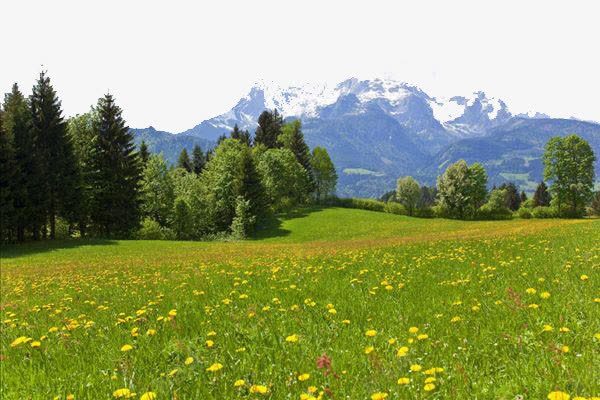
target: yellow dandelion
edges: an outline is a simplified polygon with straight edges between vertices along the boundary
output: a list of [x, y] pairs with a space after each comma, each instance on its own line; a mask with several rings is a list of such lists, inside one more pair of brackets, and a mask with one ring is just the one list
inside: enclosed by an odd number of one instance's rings
[[238, 387], [237, 388], [241, 387], [245, 385], [245, 380], [241, 379], [239, 379], [234, 382], [234, 387]]
[[431, 383], [428, 383], [424, 385], [424, 390], [427, 391], [431, 391], [435, 389], [436, 388], [435, 384]]
[[223, 365], [219, 363], [213, 363], [211, 366], [206, 369], [206, 371], [212, 372], [216, 372], [223, 368]]
[[414, 364], [410, 366], [410, 370], [413, 372], [418, 372], [422, 370], [422, 366], [418, 364]]
[[407, 377], [402, 377], [398, 379], [397, 383], [400, 385], [406, 385], [410, 383], [410, 379]]
[[417, 327], [413, 327], [415, 326], [409, 328], [409, 333], [414, 334], [418, 332], [419, 330], [419, 328]]
[[194, 358], [192, 357], [187, 357], [184, 362], [185, 365], [189, 365], [193, 363], [194, 362]]
[[128, 344], [126, 344], [122, 346], [120, 350], [123, 352], [127, 352], [133, 349], [133, 346]]
[[371, 395], [371, 400], [383, 400], [387, 398], [388, 396], [388, 394], [384, 392], [378, 392]]
[[297, 334], [293, 334], [288, 336], [285, 338], [285, 341], [290, 343], [294, 343], [298, 342], [299, 338], [299, 336]]
[[130, 389], [126, 388], [120, 388], [122, 389], [118, 389], [113, 392], [113, 397], [118, 398], [128, 398], [132, 397], [132, 393], [131, 393]]
[[377, 332], [376, 330], [370, 329], [365, 332], [365, 336], [369, 337], [373, 337], [376, 336]]
[[560, 391], [552, 391], [554, 392], [550, 392], [547, 397], [548, 400], [568, 400], [570, 399], [570, 395], [564, 392]]
[[549, 292], [545, 291], [540, 294], [540, 298], [544, 299], [548, 299], [551, 296]]
[[252, 385], [249, 390], [251, 394], [252, 393], [260, 394], [264, 394], [268, 393], [268, 389], [266, 386], [262, 385]]
[[157, 396], [155, 392], [145, 392], [145, 393], [141, 395], [140, 400], [156, 400], [157, 398]]
[[305, 381], [309, 379], [310, 378], [310, 374], [306, 373], [304, 373], [298, 376], [298, 378], [299, 381]]
[[364, 349], [364, 353], [367, 354], [369, 354], [374, 351], [374, 347], [372, 346], [368, 346]]

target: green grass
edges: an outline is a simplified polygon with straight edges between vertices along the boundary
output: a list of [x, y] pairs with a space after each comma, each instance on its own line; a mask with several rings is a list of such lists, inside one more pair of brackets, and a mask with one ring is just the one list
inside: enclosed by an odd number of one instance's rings
[[[598, 270], [600, 266], [600, 221], [522, 220], [494, 222], [467, 222], [418, 219], [352, 209], [311, 209], [274, 222], [253, 241], [209, 243], [138, 241], [105, 241], [44, 243], [2, 249], [2, 294], [0, 316], [2, 322], [0, 395], [3, 399], [40, 398], [110, 399], [116, 389], [126, 388], [140, 396], [147, 391], [156, 392], [159, 399], [299, 398], [313, 389], [336, 398], [365, 399], [378, 392], [387, 393], [389, 399], [434, 399], [457, 398], [482, 399], [543, 399], [554, 389], [585, 397], [600, 395], [597, 360], [600, 343]], [[325, 353], [333, 369], [326, 375], [316, 362]], [[266, 394], [249, 394], [251, 385], [265, 385]], [[425, 391], [426, 378], [435, 378], [433, 391]], [[33, 340], [11, 347], [11, 342], [22, 336]], [[206, 371], [215, 362], [224, 366], [216, 372]], [[411, 380], [405, 387], [396, 382], [401, 376]], [[132, 351], [120, 351], [125, 343], [133, 346]], [[411, 371], [409, 366], [419, 364], [422, 371]], [[404, 356], [398, 357], [398, 349], [408, 347]], [[40, 348], [31, 348], [32, 341], [40, 341]], [[301, 373], [310, 375], [306, 381], [299, 380]], [[150, 328], [157, 332], [152, 337], [145, 334]], [[296, 334], [298, 342], [285, 341]], [[235, 388], [236, 379], [245, 383]]]

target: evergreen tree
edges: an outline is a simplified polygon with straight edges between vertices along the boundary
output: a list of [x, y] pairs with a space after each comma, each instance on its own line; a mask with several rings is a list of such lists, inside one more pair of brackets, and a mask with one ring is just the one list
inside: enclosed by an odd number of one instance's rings
[[199, 145], [195, 145], [192, 152], [192, 169], [194, 173], [199, 174], [201, 173], [205, 166], [206, 162], [206, 158], [200, 146]]
[[501, 190], [505, 190], [506, 200], [505, 206], [509, 209], [515, 211], [519, 209], [521, 203], [521, 199], [517, 188], [515, 184], [511, 182], [507, 183], [503, 183], [500, 187]]
[[233, 130], [229, 136], [233, 139], [239, 140], [243, 143], [250, 147], [251, 143], [250, 133], [246, 130], [241, 131], [236, 123]]
[[417, 208], [421, 209], [425, 209], [434, 206], [435, 200], [437, 194], [437, 190], [435, 187], [421, 186], [421, 194], [419, 200], [417, 204]]
[[150, 156], [150, 154], [147, 145], [143, 139], [142, 141], [139, 148], [139, 156], [143, 167], [146, 165]]
[[282, 143], [284, 147], [292, 151], [300, 165], [305, 169], [308, 179], [308, 185], [307, 192], [312, 193], [315, 188], [315, 184], [314, 177], [310, 161], [311, 159], [310, 151], [308, 146], [305, 142], [303, 133], [302, 133], [300, 120], [295, 120], [283, 126], [281, 135], [280, 135], [278, 140]]
[[[264, 213], [266, 206], [265, 190], [259, 174], [256, 167], [255, 162], [250, 149], [246, 147], [244, 151], [242, 162], [242, 174], [240, 194], [248, 203], [246, 212], [255, 219], [251, 220], [256, 223]], [[253, 223], [246, 226], [246, 228], [253, 229]]]
[[27, 102], [15, 83], [11, 92], [5, 95], [4, 108], [4, 129], [12, 140], [15, 153], [15, 170], [13, 192], [13, 202], [14, 206], [17, 241], [25, 241], [27, 232], [31, 233], [34, 239], [39, 239], [41, 227], [44, 223], [46, 203], [45, 188], [45, 180], [41, 169], [39, 152], [31, 125], [31, 113]]
[[111, 94], [107, 94], [99, 99], [97, 107], [98, 117], [94, 124], [94, 131], [97, 137], [97, 150], [94, 155], [95, 172], [94, 177], [94, 195], [92, 203], [91, 217], [92, 223], [97, 232], [107, 237], [129, 237], [134, 230], [139, 226], [140, 216], [139, 191], [140, 179], [140, 161], [133, 142], [133, 137], [121, 115], [122, 111], [115, 103]]
[[266, 110], [260, 114], [258, 121], [258, 126], [255, 133], [254, 144], [262, 144], [268, 148], [274, 148], [281, 147], [277, 137], [280, 135], [283, 123], [283, 119], [279, 114], [277, 110], [272, 111]]
[[537, 187], [533, 197], [533, 204], [535, 207], [542, 206], [550, 206], [551, 196], [548, 190], [548, 187], [543, 180]]
[[14, 240], [16, 222], [14, 206], [14, 178], [16, 174], [16, 163], [12, 137], [8, 131], [4, 129], [4, 112], [0, 107], [0, 242], [9, 242]]
[[528, 200], [528, 197], [525, 191], [521, 191], [520, 198], [521, 204], [522, 204]]
[[192, 164], [187, 151], [184, 147], [179, 155], [178, 162], [178, 167], [184, 169], [188, 172], [192, 172]]
[[79, 171], [74, 154], [73, 146], [67, 133], [67, 127], [62, 115], [61, 104], [46, 74], [42, 72], [33, 90], [30, 101], [32, 120], [32, 126], [39, 150], [37, 155], [41, 156], [41, 164], [44, 172], [46, 203], [46, 215], [50, 228], [50, 238], [55, 239], [56, 219], [60, 216], [69, 221], [76, 221], [79, 214], [78, 208], [81, 199]]

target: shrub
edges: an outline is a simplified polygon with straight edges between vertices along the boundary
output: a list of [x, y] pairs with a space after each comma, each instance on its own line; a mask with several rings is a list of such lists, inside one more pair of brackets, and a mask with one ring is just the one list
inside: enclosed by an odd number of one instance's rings
[[171, 230], [167, 228], [163, 227], [156, 221], [150, 218], [147, 218], [143, 220], [140, 228], [137, 233], [137, 238], [143, 240], [172, 240], [175, 236]]
[[530, 208], [528, 207], [521, 206], [517, 212], [518, 216], [523, 219], [528, 219], [532, 218], [532, 212]]
[[236, 210], [231, 226], [232, 238], [239, 240], [245, 239], [253, 229], [256, 220], [255, 216], [251, 215], [250, 210], [250, 203], [247, 199], [246, 201], [242, 196], [238, 196], [236, 200]]
[[555, 208], [543, 206], [539, 206], [532, 209], [532, 216], [535, 218], [555, 218], [559, 215], [558, 214]]
[[436, 216], [433, 207], [427, 207], [423, 208], [417, 208], [415, 211], [413, 216], [420, 218], [433, 218]]
[[406, 215], [408, 214], [406, 209], [402, 204], [394, 202], [386, 202], [384, 206], [384, 212], [392, 214], [401, 215]]

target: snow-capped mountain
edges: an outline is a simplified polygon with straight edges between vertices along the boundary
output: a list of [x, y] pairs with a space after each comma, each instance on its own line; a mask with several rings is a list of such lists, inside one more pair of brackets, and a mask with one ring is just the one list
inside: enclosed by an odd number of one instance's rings
[[229, 133], [235, 125], [254, 133], [260, 113], [267, 109], [277, 109], [285, 118], [301, 118], [307, 143], [311, 146], [325, 146], [330, 153], [339, 173], [338, 193], [342, 195], [363, 196], [377, 196], [393, 187], [397, 176], [410, 174], [419, 178], [421, 182], [431, 184], [448, 163], [464, 158], [470, 161], [482, 161], [488, 170], [492, 184], [509, 180], [516, 181], [523, 189], [530, 190], [542, 174], [541, 157], [543, 146], [549, 135], [580, 134], [591, 143], [596, 152], [600, 155], [600, 125], [571, 119], [553, 119], [544, 114], [534, 112], [514, 115], [503, 101], [479, 92], [470, 95], [445, 98], [432, 96], [415, 86], [402, 82], [386, 79], [362, 80], [351, 78], [336, 85], [314, 84], [286, 87], [267, 82], [259, 82], [227, 112], [207, 120], [184, 132], [174, 135], [147, 129], [133, 130], [138, 141], [144, 137], [153, 151], [162, 151], [167, 159], [174, 163], [182, 146], [189, 149], [195, 142], [204, 148], [215, 143], [219, 136]]

